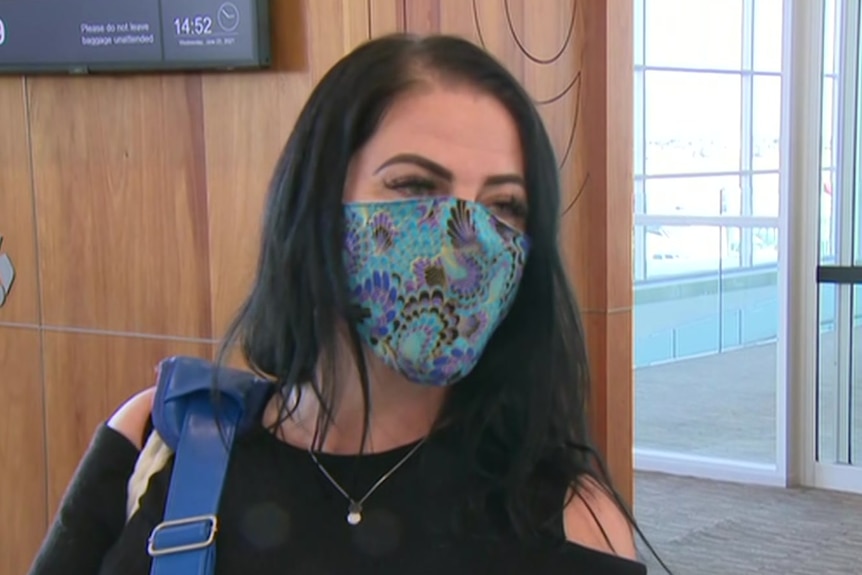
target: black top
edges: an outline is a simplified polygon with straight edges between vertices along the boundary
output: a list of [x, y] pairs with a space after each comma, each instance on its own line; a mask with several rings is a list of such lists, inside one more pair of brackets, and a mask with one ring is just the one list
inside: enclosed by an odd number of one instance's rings
[[[498, 529], [463, 521], [464, 494], [470, 479], [456, 460], [456, 439], [443, 432], [436, 433], [365, 502], [362, 523], [353, 527], [346, 522], [348, 502], [321, 473], [306, 451], [282, 442], [261, 427], [235, 440], [220, 507], [216, 570], [219, 575], [273, 574], [298, 575], [505, 575], [645, 575], [644, 565], [564, 541], [561, 513], [557, 512], [549, 532], [530, 544]], [[73, 574], [149, 575], [150, 561], [146, 551], [147, 537], [161, 519], [172, 465], [153, 476], [138, 512], [125, 524], [126, 485], [139, 451], [120, 434], [105, 426], [99, 429], [71, 483], [56, 518], [30, 572], [34, 575]], [[349, 456], [319, 455], [319, 461], [350, 494], [358, 499], [414, 446], [410, 445], [359, 459]], [[553, 497], [555, 507], [562, 507], [566, 490], [562, 487]]]

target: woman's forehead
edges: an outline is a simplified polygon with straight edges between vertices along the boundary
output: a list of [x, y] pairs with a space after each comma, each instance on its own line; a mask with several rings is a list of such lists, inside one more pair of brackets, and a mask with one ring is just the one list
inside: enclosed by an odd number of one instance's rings
[[375, 133], [362, 150], [362, 159], [372, 170], [393, 155], [407, 153], [422, 155], [446, 167], [456, 175], [482, 171], [482, 177], [497, 173], [523, 173], [523, 158], [517, 125], [511, 115], [499, 100], [478, 90], [466, 86], [442, 87], [409, 91], [395, 100], [383, 118]]

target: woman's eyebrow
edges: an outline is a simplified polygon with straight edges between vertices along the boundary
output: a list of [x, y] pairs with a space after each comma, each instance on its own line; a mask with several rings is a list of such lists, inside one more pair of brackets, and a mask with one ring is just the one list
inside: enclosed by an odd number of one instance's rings
[[441, 165], [423, 156], [415, 154], [399, 154], [392, 157], [379, 166], [375, 172], [375, 175], [385, 168], [395, 164], [404, 163], [415, 165], [422, 168], [447, 181], [453, 181], [453, 173], [449, 170]]
[[[403, 163], [415, 165], [424, 169], [447, 182], [451, 182], [454, 178], [453, 173], [443, 166], [423, 156], [416, 154], [399, 154], [390, 158], [381, 164], [374, 173], [378, 173], [387, 167], [397, 164]], [[490, 176], [485, 179], [484, 186], [495, 186], [513, 184], [526, 187], [524, 177], [518, 174], [502, 174]]]

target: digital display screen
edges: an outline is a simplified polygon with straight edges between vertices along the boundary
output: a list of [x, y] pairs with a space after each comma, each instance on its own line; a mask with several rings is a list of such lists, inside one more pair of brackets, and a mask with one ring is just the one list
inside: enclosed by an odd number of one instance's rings
[[82, 73], [102, 71], [228, 68], [260, 68], [269, 65], [269, 37], [268, 4], [266, 0], [0, 0], [0, 73], [64, 71]]

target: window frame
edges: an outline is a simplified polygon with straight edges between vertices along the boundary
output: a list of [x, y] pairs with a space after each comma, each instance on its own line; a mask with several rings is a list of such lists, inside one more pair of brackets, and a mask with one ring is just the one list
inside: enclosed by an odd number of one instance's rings
[[[742, 0], [742, 59], [738, 70], [692, 67], [654, 66], [646, 62], [647, 49], [646, 12], [648, 0], [634, 0], [634, 90], [634, 212], [633, 269], [635, 286], [650, 280], [647, 256], [647, 226], [716, 226], [741, 229], [740, 266], [734, 268], [744, 270], [755, 266], [754, 249], [754, 228], [780, 228], [777, 205], [774, 216], [754, 216], [753, 181], [756, 175], [775, 175], [781, 177], [780, 165], [774, 169], [753, 169], [754, 135], [753, 107], [755, 77], [779, 77], [784, 85], [782, 71], [755, 70], [755, 0]], [[652, 71], [664, 71], [693, 74], [732, 74], [740, 77], [741, 124], [741, 148], [740, 169], [735, 171], [647, 174], [645, 162], [648, 144], [646, 128], [647, 74]], [[655, 214], [646, 213], [646, 181], [684, 177], [704, 177], [708, 176], [739, 176], [741, 192], [741, 214], [714, 216]], [[703, 272], [681, 272], [677, 274], [660, 276], [662, 280], [703, 275]]]

